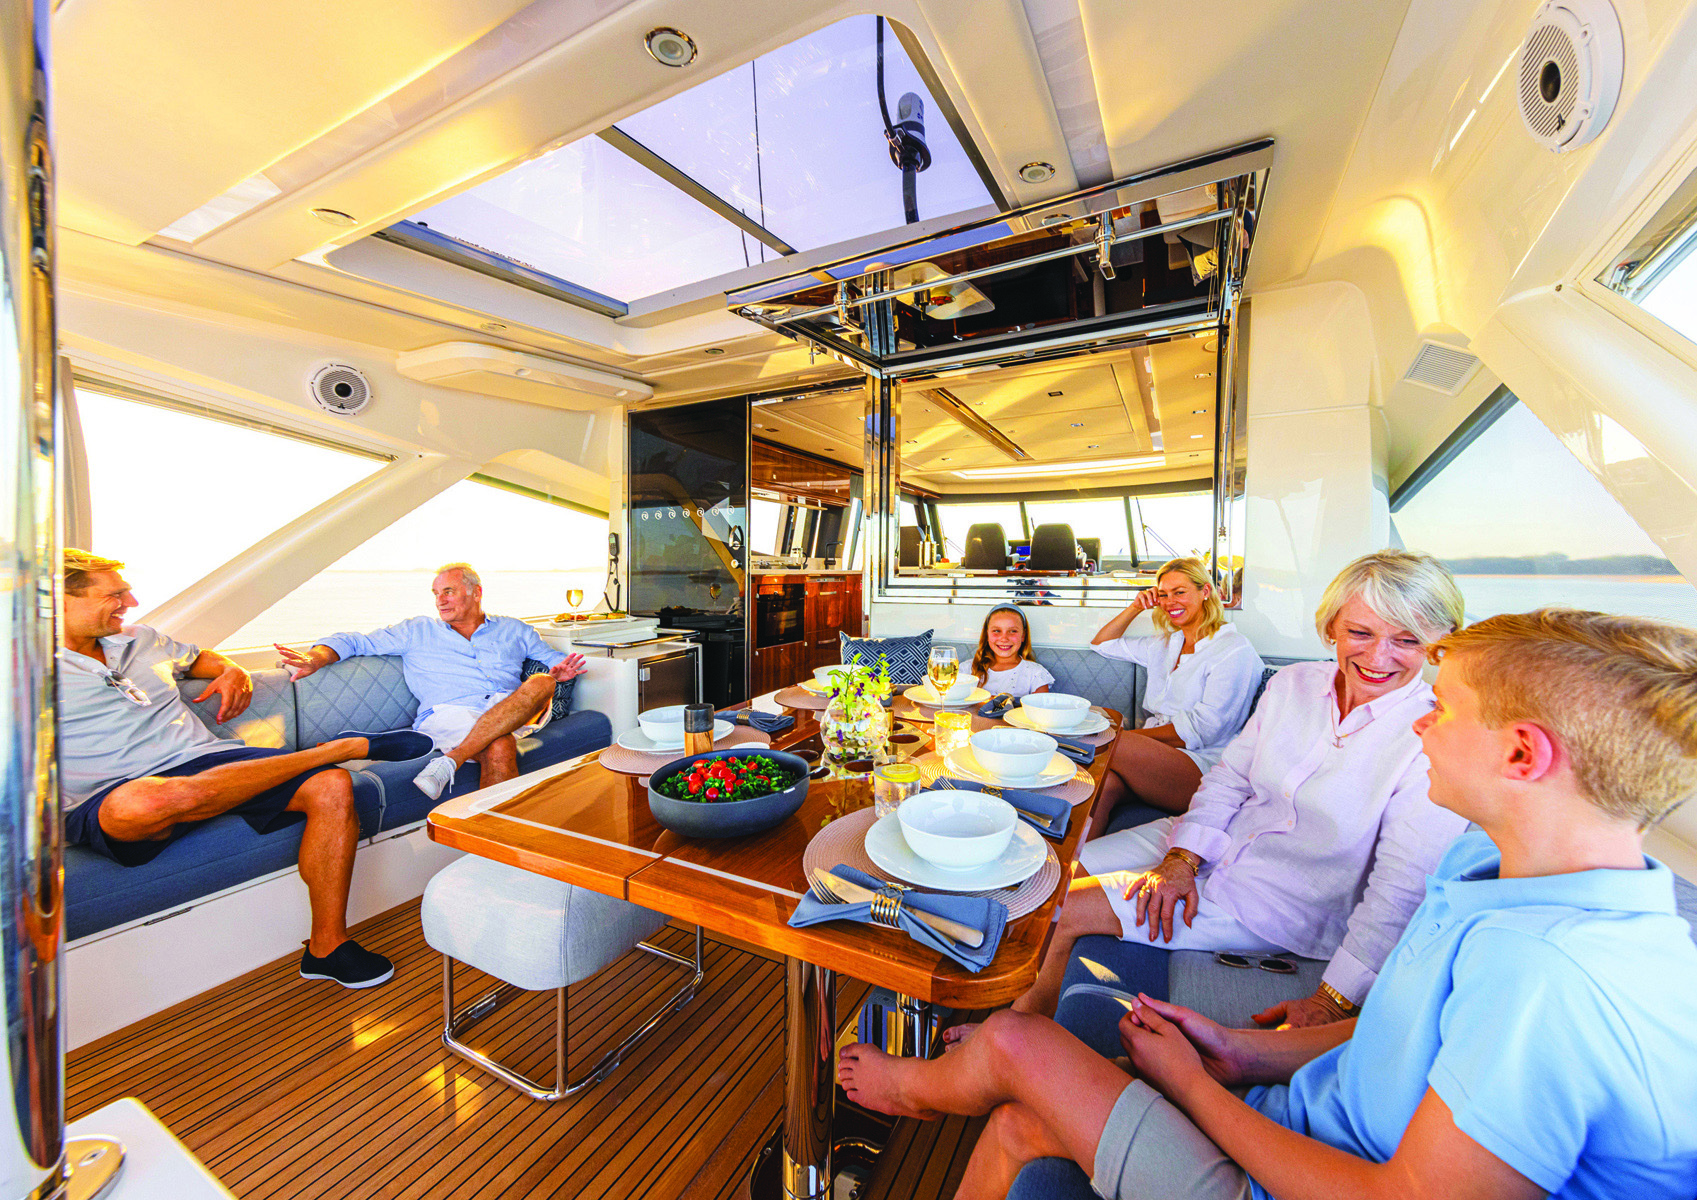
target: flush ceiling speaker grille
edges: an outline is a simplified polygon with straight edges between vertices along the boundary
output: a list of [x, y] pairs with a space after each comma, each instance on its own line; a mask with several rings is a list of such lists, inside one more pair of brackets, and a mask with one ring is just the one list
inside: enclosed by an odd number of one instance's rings
[[1450, 395], [1458, 394], [1479, 365], [1479, 359], [1470, 353], [1439, 343], [1425, 342], [1402, 378], [1406, 381]]
[[1518, 75], [1519, 108], [1527, 129], [1542, 146], [1556, 152], [1567, 152], [1591, 142], [1606, 126], [1618, 99], [1624, 67], [1623, 40], [1619, 21], [1610, 0], [1547, 0], [1539, 8], [1521, 48]]
[[324, 410], [339, 416], [350, 417], [361, 413], [368, 407], [372, 395], [369, 382], [360, 370], [348, 364], [327, 363], [317, 369], [309, 381], [309, 391], [314, 401]]

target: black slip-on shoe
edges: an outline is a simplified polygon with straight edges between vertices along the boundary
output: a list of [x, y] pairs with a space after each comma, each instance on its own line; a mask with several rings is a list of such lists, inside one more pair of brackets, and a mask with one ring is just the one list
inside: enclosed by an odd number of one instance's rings
[[357, 731], [345, 731], [337, 735], [337, 739], [364, 737], [369, 741], [368, 759], [372, 760], [402, 762], [422, 757], [432, 752], [434, 745], [433, 741], [425, 735], [411, 730], [398, 730], [382, 733], [370, 734]]
[[326, 957], [313, 956], [309, 950], [303, 951], [299, 975], [305, 979], [334, 981], [352, 990], [378, 986], [388, 981], [394, 974], [393, 964], [386, 957], [366, 950], [350, 939], [337, 947]]

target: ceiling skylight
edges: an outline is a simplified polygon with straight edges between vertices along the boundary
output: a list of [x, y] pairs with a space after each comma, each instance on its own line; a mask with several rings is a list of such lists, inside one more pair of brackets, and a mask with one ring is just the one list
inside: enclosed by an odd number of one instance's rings
[[[903, 172], [892, 162], [877, 91], [878, 19], [866, 16], [846, 19], [743, 66], [728, 71], [618, 123], [606, 138], [594, 134], [540, 156], [413, 216], [410, 223], [514, 265], [624, 303], [835, 242], [904, 225]], [[993, 204], [991, 195], [889, 25], [882, 36], [884, 89], [891, 122], [899, 121], [901, 97], [911, 92], [922, 101], [930, 166], [915, 178], [916, 215], [922, 220]]]

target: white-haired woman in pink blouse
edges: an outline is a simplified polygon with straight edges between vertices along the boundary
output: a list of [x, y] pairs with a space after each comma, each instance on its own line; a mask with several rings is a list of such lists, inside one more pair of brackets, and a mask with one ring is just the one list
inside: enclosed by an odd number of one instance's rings
[[1075, 879], [1037, 981], [1015, 1008], [1052, 1014], [1075, 939], [1088, 934], [1111, 934], [1169, 949], [1295, 954], [1331, 960], [1316, 995], [1257, 1014], [1265, 1023], [1320, 1024], [1353, 1014], [1423, 895], [1425, 878], [1464, 823], [1428, 800], [1427, 762], [1411, 725], [1434, 705], [1431, 688], [1422, 680], [1426, 646], [1464, 621], [1462, 597], [1447, 569], [1427, 555], [1388, 550], [1364, 556], [1347, 566], [1329, 586], [1315, 617], [1319, 633], [1336, 648], [1336, 661], [1294, 663], [1273, 675], [1253, 716], [1203, 780], [1186, 813], [1089, 842], [1079, 858], [1088, 875]]

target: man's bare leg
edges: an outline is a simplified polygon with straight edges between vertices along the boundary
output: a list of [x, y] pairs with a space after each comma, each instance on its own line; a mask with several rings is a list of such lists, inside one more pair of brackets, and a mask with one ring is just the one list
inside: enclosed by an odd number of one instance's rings
[[307, 950], [316, 957], [326, 957], [347, 939], [346, 910], [359, 831], [351, 780], [346, 771], [325, 771], [302, 782], [287, 807], [289, 811], [302, 812], [306, 817], [298, 858], [298, 870], [308, 889], [311, 911], [311, 929]]
[[126, 783], [110, 792], [100, 807], [99, 822], [104, 832], [118, 841], [163, 840], [177, 822], [205, 820], [223, 814], [241, 803], [310, 769], [367, 756], [370, 742], [364, 737], [337, 739], [307, 750], [215, 766], [192, 776], [143, 778]]
[[[497, 740], [533, 722], [545, 704], [551, 703], [556, 681], [549, 675], [535, 675], [524, 681], [516, 691], [496, 703], [482, 714], [463, 740], [444, 755], [454, 762], [455, 770], [474, 757], [481, 755]], [[480, 786], [485, 786], [494, 781], [485, 777], [480, 780]]]
[[939, 1059], [895, 1058], [863, 1043], [847, 1047], [839, 1057], [838, 1078], [851, 1101], [891, 1115], [924, 1117], [944, 1113], [980, 1115], [1010, 1104], [1021, 1109], [992, 1122], [981, 1139], [957, 1197], [1001, 1196], [1023, 1163], [1037, 1157], [1061, 1154], [1092, 1171], [1097, 1144], [1111, 1111], [1131, 1077], [1047, 1018], [1004, 1011], [993, 1014], [970, 1041]]
[[516, 738], [511, 734], [506, 734], [492, 742], [479, 754], [473, 757], [480, 767], [479, 786], [486, 787], [514, 778], [518, 775], [518, 754]]
[[1081, 937], [1093, 934], [1109, 934], [1118, 936], [1123, 932], [1119, 918], [1110, 905], [1099, 880], [1095, 876], [1079, 875], [1070, 882], [1068, 895], [1036, 978], [1029, 990], [1012, 1003], [1014, 1011], [1052, 1016], [1058, 1004], [1065, 975], [1076, 941]]

